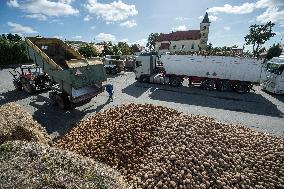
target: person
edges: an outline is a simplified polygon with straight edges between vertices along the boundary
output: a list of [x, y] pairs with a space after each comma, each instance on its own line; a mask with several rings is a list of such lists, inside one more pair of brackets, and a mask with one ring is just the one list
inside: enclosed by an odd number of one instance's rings
[[106, 91], [108, 92], [109, 96], [109, 100], [113, 101], [113, 85], [109, 84], [108, 84], [104, 87], [106, 87]]

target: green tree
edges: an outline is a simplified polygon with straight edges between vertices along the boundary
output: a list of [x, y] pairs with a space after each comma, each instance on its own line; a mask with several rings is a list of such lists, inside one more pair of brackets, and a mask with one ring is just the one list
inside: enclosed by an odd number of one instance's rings
[[94, 57], [98, 56], [100, 54], [98, 53], [96, 48], [89, 44], [87, 44], [79, 48], [79, 50], [78, 50], [80, 54], [87, 58]]
[[249, 27], [249, 35], [248, 33], [245, 37], [246, 45], [253, 45], [253, 55], [258, 58], [263, 51], [262, 45], [272, 37], [276, 35], [276, 34], [272, 32], [272, 29], [275, 24], [271, 22], [268, 22], [268, 23], [261, 25], [254, 24]]
[[273, 46], [268, 50], [266, 55], [266, 59], [270, 60], [271, 59], [274, 57], [279, 57], [281, 55], [282, 49], [280, 47], [279, 43], [275, 45], [274, 43]]
[[106, 55], [114, 55], [112, 43], [110, 42], [105, 44], [104, 43], [104, 47], [103, 54]]
[[207, 46], [207, 50], [210, 51], [213, 49], [212, 43], [209, 43]]
[[16, 42], [20, 42], [22, 39], [22, 37], [17, 34], [14, 35], [10, 33], [9, 34], [8, 33], [6, 37], [8, 41], [9, 39], [10, 43], [11, 41]]
[[151, 33], [148, 37], [148, 41], [146, 45], [146, 47], [147, 47], [151, 50], [149, 51], [154, 51], [156, 42], [158, 41], [159, 34], [157, 33]]
[[141, 51], [138, 45], [137, 44], [133, 44], [131, 47], [133, 53], [136, 52], [141, 52]]
[[16, 35], [10, 34], [4, 34], [0, 35], [0, 65], [17, 64], [23, 63], [27, 61], [28, 61], [28, 59], [26, 50], [25, 43], [19, 35], [15, 34]]
[[116, 55], [122, 55], [122, 53], [118, 45], [113, 45], [112, 50], [113, 50], [113, 54]]
[[132, 50], [126, 42], [118, 42], [118, 44], [117, 45], [122, 55], [132, 55], [133, 53], [133, 51]]

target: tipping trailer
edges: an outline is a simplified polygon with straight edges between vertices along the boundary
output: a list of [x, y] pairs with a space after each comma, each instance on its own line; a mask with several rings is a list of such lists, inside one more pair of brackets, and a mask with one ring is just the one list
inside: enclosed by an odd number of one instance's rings
[[252, 84], [259, 83], [262, 76], [263, 60], [259, 60], [251, 58], [237, 57], [215, 56], [180, 55], [169, 55], [167, 54], [158, 56], [155, 54], [147, 53], [149, 54], [142, 54], [136, 57], [135, 73], [137, 81], [145, 82], [163, 84], [174, 86], [181, 86], [184, 79], [187, 78], [190, 85], [198, 82], [203, 89], [210, 90], [216, 89], [220, 91], [227, 91], [232, 89], [239, 93], [244, 93], [249, 92], [252, 88]]
[[105, 70], [102, 62], [98, 59], [85, 59], [76, 51], [61, 40], [54, 38], [49, 38], [27, 37], [25, 40], [29, 58], [33, 60], [37, 67], [39, 67], [41, 71], [33, 75], [29, 69], [31, 75], [30, 79], [20, 79], [27, 74], [23, 73], [18, 80], [18, 84], [21, 85], [21, 80], [25, 80], [25, 86], [28, 85], [35, 89], [34, 81], [39, 75], [44, 75], [46, 79], [43, 83], [53, 91], [48, 92], [52, 103], [57, 104], [63, 109], [67, 109], [79, 102], [86, 102], [103, 91], [102, 82], [106, 80]]

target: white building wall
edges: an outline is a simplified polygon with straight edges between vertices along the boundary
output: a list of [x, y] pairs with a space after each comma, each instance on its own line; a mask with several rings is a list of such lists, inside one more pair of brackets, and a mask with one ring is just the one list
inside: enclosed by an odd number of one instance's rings
[[[200, 40], [199, 39], [197, 40], [189, 40], [171, 41], [172, 42], [166, 41], [160, 42], [156, 42], [155, 49], [158, 52], [162, 50], [159, 50], [161, 43], [170, 43], [169, 51], [172, 53], [176, 52], [176, 51], [193, 52], [199, 51]], [[163, 49], [162, 51], [164, 51]]]

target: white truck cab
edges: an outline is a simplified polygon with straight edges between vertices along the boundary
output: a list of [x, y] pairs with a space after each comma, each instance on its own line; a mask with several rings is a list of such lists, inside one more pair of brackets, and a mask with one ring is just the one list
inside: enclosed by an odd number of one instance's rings
[[283, 53], [280, 57], [274, 58], [267, 62], [267, 64], [265, 72], [265, 77], [262, 82], [261, 85], [263, 89], [269, 92], [277, 94], [284, 94], [284, 55]]
[[155, 69], [156, 63], [156, 56], [149, 53], [145, 53], [138, 56], [136, 56], [135, 67], [135, 71], [136, 79], [140, 79], [146, 77], [150, 77], [151, 74], [153, 74], [153, 70]]

